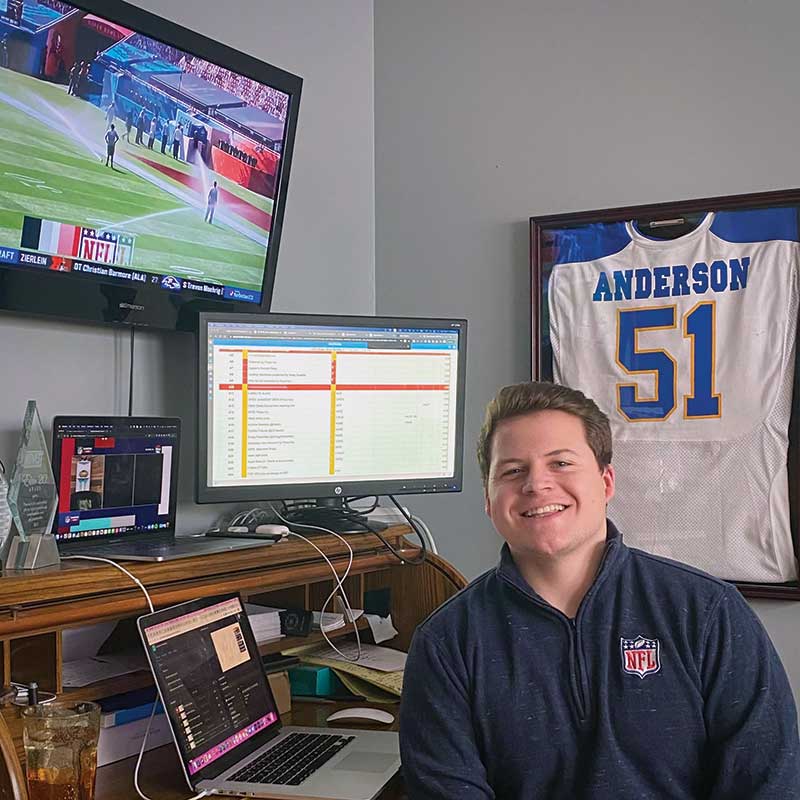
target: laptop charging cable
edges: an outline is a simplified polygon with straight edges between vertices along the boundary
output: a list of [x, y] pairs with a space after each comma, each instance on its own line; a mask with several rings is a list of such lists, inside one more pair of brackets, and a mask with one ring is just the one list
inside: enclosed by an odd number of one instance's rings
[[[360, 633], [349, 599], [343, 585], [351, 570], [354, 557], [352, 547], [342, 536], [325, 528], [314, 526], [301, 526], [331, 534], [343, 542], [349, 553], [348, 564], [341, 578], [331, 561], [319, 547], [312, 541], [299, 533], [291, 532], [291, 534], [304, 541], [317, 551], [329, 567], [334, 577], [334, 586], [322, 606], [320, 617], [320, 631], [327, 644], [344, 659], [351, 662], [357, 662], [362, 656]], [[328, 636], [323, 624], [325, 610], [337, 593], [341, 595], [348, 621], [352, 623], [357, 640], [357, 654], [355, 658], [344, 653], [336, 647]], [[111, 559], [93, 556], [79, 556], [62, 556], [62, 560], [87, 560], [109, 564], [123, 573], [134, 582], [144, 595], [151, 613], [155, 610], [150, 595], [142, 582], [126, 568]], [[134, 787], [141, 800], [152, 800], [143, 793], [139, 785], [139, 773], [148, 738], [158, 703], [154, 702], [137, 759], [134, 774]], [[197, 800], [208, 795], [206, 790], [187, 799]], [[287, 521], [273, 508], [272, 510], [283, 522]]]
[[[352, 568], [354, 554], [351, 546], [342, 536], [335, 532], [322, 527], [292, 523], [296, 527], [301, 527], [329, 533], [339, 539], [346, 547], [349, 553], [347, 566], [341, 578], [331, 561], [315, 543], [301, 534], [292, 531], [289, 533], [305, 542], [318, 552], [330, 569], [334, 578], [333, 588], [323, 604], [320, 614], [320, 631], [327, 644], [346, 661], [358, 662], [362, 655], [360, 632], [344, 584]], [[352, 623], [357, 643], [357, 653], [355, 658], [344, 653], [336, 647], [328, 636], [323, 623], [325, 610], [338, 592], [341, 597], [345, 608], [347, 620]], [[155, 611], [152, 600], [145, 586], [135, 575], [118, 563], [110, 559], [94, 556], [79, 556], [61, 556], [62, 560], [87, 560], [109, 564], [123, 573], [134, 582], [144, 595], [151, 614]], [[134, 787], [141, 800], [152, 800], [143, 793], [139, 785], [139, 773], [148, 738], [158, 703], [154, 701], [137, 760], [134, 773]], [[199, 800], [209, 794], [206, 790], [187, 799], [188, 800]], [[273, 507], [272, 509], [276, 516], [284, 522], [288, 522]]]
[[[134, 582], [144, 595], [150, 612], [154, 613], [155, 609], [151, 598], [143, 583], [127, 569], [118, 563], [110, 559], [94, 556], [79, 556], [61, 556], [61, 560], [85, 560], [105, 563], [114, 567], [123, 573]], [[139, 785], [139, 773], [148, 738], [158, 705], [158, 697], [153, 701], [153, 706], [144, 735], [134, 771], [134, 787], [141, 800], [153, 800], [143, 793]], [[208, 791], [204, 790], [186, 800], [198, 800], [208, 795]]]
[[[290, 522], [273, 507], [271, 503], [266, 503], [275, 516], [290, 527], [289, 535], [297, 537], [314, 548], [327, 564], [334, 577], [334, 587], [323, 604], [320, 613], [320, 631], [327, 644], [343, 659], [352, 663], [356, 663], [362, 658], [362, 649], [359, 629], [350, 602], [343, 585], [351, 570], [354, 558], [353, 549], [343, 536], [331, 530], [321, 526], [301, 524], [294, 522]], [[341, 596], [345, 611], [346, 621], [352, 623], [357, 645], [357, 653], [355, 658], [346, 654], [337, 648], [328, 636], [323, 623], [325, 611], [338, 592]], [[344, 544], [349, 553], [348, 564], [341, 578], [331, 561], [319, 547], [310, 539], [292, 530], [291, 527], [320, 531], [334, 536]]]

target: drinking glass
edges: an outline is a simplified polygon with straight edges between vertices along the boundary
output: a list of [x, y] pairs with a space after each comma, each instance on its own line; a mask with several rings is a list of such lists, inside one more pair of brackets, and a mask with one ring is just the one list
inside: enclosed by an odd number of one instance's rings
[[94, 800], [100, 713], [99, 705], [91, 702], [56, 701], [51, 703], [25, 707], [22, 711], [24, 741], [29, 800]]

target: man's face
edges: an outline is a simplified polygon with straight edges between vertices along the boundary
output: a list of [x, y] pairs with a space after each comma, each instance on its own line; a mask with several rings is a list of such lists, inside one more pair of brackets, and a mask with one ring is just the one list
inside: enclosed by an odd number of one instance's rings
[[486, 511], [498, 532], [508, 543], [513, 554], [523, 557], [554, 559], [586, 549], [588, 555], [595, 544], [604, 540], [606, 535], [605, 508], [614, 493], [614, 473], [611, 465], [601, 470], [587, 442], [582, 420], [564, 411], [544, 410], [504, 420], [497, 425], [493, 435], [490, 467], [486, 490]]

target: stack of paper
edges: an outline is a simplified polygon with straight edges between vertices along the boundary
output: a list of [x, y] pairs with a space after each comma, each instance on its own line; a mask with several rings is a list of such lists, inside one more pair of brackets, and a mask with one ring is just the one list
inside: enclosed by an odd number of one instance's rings
[[256, 642], [260, 644], [277, 639], [282, 638], [280, 619], [279, 615], [282, 609], [245, 603], [244, 607], [248, 617], [255, 636]]
[[95, 682], [136, 672], [148, 668], [147, 660], [143, 652], [131, 652], [114, 655], [94, 656], [62, 662], [62, 681], [64, 687], [75, 688], [83, 687]]
[[117, 626], [117, 622], [110, 622], [64, 631], [62, 637], [62, 676], [63, 686], [71, 688], [82, 687], [95, 682], [143, 670], [150, 670], [137, 631], [134, 638], [121, 637], [116, 640], [112, 649], [108, 647]]
[[[331, 667], [349, 691], [373, 702], [397, 702], [402, 692], [403, 673], [406, 659], [406, 653], [362, 642], [361, 649], [361, 657], [357, 662], [349, 661], [334, 652], [326, 645], [306, 645], [285, 651], [298, 656], [305, 663]], [[337, 645], [346, 658], [355, 659], [358, 654], [358, 647], [354, 641]]]
[[[314, 610], [312, 627], [317, 630], [323, 629], [326, 633], [345, 627], [345, 613], [329, 612], [322, 613]], [[363, 610], [359, 609], [353, 609], [353, 620], [357, 619], [363, 614]]]

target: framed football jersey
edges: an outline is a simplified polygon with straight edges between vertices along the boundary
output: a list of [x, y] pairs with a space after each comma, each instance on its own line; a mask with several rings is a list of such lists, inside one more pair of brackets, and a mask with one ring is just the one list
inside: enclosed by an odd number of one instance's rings
[[800, 418], [796, 340], [800, 275], [800, 190], [585, 212], [531, 219], [533, 378], [559, 382], [584, 391], [610, 417], [618, 489], [608, 512], [631, 546], [674, 559], [735, 582], [749, 595], [800, 598], [797, 513], [800, 454], [795, 429]]

